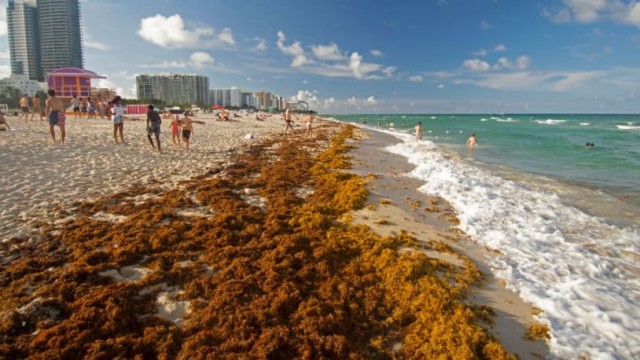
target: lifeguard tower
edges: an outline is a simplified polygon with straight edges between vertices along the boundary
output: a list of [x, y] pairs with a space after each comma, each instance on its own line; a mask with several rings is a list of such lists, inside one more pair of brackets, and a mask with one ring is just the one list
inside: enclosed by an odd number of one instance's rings
[[56, 96], [64, 100], [68, 100], [75, 96], [79, 98], [87, 98], [91, 96], [91, 79], [106, 79], [106, 77], [99, 75], [94, 72], [88, 70], [72, 67], [67, 68], [63, 68], [51, 71], [46, 75], [48, 88], [55, 90]]

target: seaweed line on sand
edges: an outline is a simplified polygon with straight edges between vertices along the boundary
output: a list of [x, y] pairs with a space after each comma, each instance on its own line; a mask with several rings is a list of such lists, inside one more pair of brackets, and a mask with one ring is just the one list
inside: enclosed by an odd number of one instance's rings
[[[479, 282], [480, 274], [470, 261], [460, 268], [417, 251], [402, 251], [409, 247], [419, 247], [409, 234], [381, 238], [366, 226], [351, 224], [345, 214], [366, 204], [366, 179], [344, 171], [350, 167], [347, 141], [355, 130], [350, 126], [323, 122], [313, 139], [275, 138], [253, 145], [248, 151], [237, 155], [224, 171], [187, 182], [178, 189], [160, 192], [142, 201], [134, 201], [135, 193], [125, 192], [77, 206], [71, 220], [61, 225], [42, 224], [40, 241], [2, 244], [0, 270], [0, 358], [239, 358], [400, 358], [513, 359], [480, 323], [490, 317], [485, 309], [475, 309], [464, 304], [469, 285]], [[117, 221], [110, 221], [108, 214], [117, 215]]]

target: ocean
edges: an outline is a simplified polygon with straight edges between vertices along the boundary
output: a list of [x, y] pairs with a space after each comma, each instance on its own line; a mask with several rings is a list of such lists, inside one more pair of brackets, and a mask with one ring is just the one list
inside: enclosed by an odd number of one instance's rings
[[[336, 119], [392, 134], [398, 138], [397, 144], [389, 144], [388, 151], [405, 157], [416, 167], [409, 175], [424, 181], [419, 190], [427, 194], [440, 196], [449, 201], [456, 210], [460, 221], [459, 227], [477, 241], [499, 251], [490, 264], [495, 275], [506, 281], [508, 287], [544, 312], [538, 318], [551, 327], [551, 355], [558, 358], [576, 358], [582, 354], [591, 359], [615, 359], [640, 358], [640, 115], [559, 114], [475, 115], [414, 115], [331, 115]], [[465, 143], [471, 132], [477, 133], [478, 148], [466, 149]], [[417, 142], [414, 127], [419, 121], [423, 125], [423, 139]]]

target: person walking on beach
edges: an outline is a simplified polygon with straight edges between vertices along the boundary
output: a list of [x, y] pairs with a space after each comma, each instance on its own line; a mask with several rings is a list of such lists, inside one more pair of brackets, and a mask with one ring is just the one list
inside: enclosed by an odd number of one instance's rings
[[182, 136], [183, 140], [185, 143], [186, 150], [189, 151], [190, 149], [190, 138], [193, 132], [193, 123], [191, 117], [193, 114], [187, 111], [186, 111], [183, 118], [182, 123]]
[[312, 126], [313, 121], [314, 119], [313, 115], [313, 111], [309, 111], [306, 117], [305, 116], [306, 130], [304, 136], [305, 138], [309, 136], [309, 137], [313, 137]]
[[55, 136], [55, 131], [54, 126], [58, 126], [60, 129], [61, 145], [64, 145], [66, 136], [65, 125], [66, 117], [65, 112], [65, 108], [64, 104], [62, 100], [56, 97], [55, 89], [50, 89], [47, 91], [48, 97], [45, 103], [45, 115], [48, 119], [49, 123], [50, 132], [53, 143], [56, 141]]
[[26, 94], [24, 94], [22, 98], [19, 100], [19, 104], [21, 108], [21, 113], [19, 118], [20, 118], [24, 117], [25, 123], [28, 119], [29, 112], [29, 100]]
[[80, 101], [80, 117], [82, 118], [86, 118], [88, 115], [87, 110], [88, 100], [85, 98], [81, 98]]
[[153, 148], [156, 148], [152, 139], [152, 134], [154, 134], [156, 139], [158, 152], [161, 152], [161, 146], [160, 137], [161, 125], [162, 121], [160, 116], [156, 110], [155, 112], [153, 105], [149, 105], [148, 108], [146, 124], [147, 126], [147, 137]]
[[421, 140], [422, 138], [422, 127], [421, 122], [418, 122], [418, 123], [415, 128], [416, 134], [416, 140]]
[[466, 143], [466, 146], [470, 149], [472, 149], [476, 147], [477, 145], [477, 138], [475, 132], [472, 132]]
[[178, 114], [176, 114], [169, 126], [170, 129], [172, 134], [172, 138], [173, 144], [179, 148], [181, 147], [180, 140], [180, 130], [181, 126], [180, 121], [177, 115]]
[[113, 100], [111, 110], [112, 114], [113, 130], [113, 136], [116, 143], [118, 143], [117, 135], [119, 134], [121, 142], [124, 143], [123, 135], [124, 115], [124, 107], [121, 102], [121, 96], [116, 96]]
[[31, 121], [37, 112], [39, 116], [41, 122], [43, 120], [41, 102], [40, 96], [39, 98], [37, 94], [35, 96], [34, 94], [32, 101], [33, 111], [31, 115]]
[[286, 124], [285, 126], [285, 130], [283, 135], [286, 136], [288, 130], [291, 129], [291, 132], [293, 135], [294, 131], [294, 130], [292, 126], [293, 122], [293, 121], [291, 118], [290, 110], [287, 108], [285, 111], [284, 116], [284, 120]]
[[75, 94], [71, 100], [71, 106], [73, 110], [75, 118], [77, 119], [79, 117], [80, 113], [80, 101]]

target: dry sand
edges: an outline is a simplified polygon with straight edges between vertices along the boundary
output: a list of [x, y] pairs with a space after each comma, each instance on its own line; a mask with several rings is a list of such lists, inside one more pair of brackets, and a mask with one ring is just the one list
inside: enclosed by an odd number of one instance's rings
[[[488, 276], [482, 287], [475, 289], [469, 302], [492, 307], [496, 315], [491, 331], [500, 341], [506, 350], [519, 356], [520, 359], [545, 359], [549, 352], [548, 345], [543, 341], [530, 341], [523, 338], [530, 325], [536, 323], [533, 314], [535, 310], [516, 294], [506, 289], [491, 273], [488, 263], [492, 253], [455, 229], [451, 221], [455, 216], [453, 209], [441, 199], [431, 198], [416, 190], [422, 185], [417, 179], [406, 176], [413, 168], [403, 157], [384, 151], [385, 147], [398, 141], [393, 136], [373, 131], [367, 131], [366, 139], [354, 142], [357, 148], [350, 153], [353, 157], [353, 171], [362, 176], [375, 175], [376, 179], [369, 186], [370, 195], [367, 203], [374, 205], [356, 212], [353, 217], [355, 222], [365, 224], [381, 235], [398, 235], [402, 230], [406, 231], [420, 242], [439, 241], [449, 246], [456, 252], [472, 260], [481, 271]], [[434, 251], [427, 251], [428, 256], [444, 260], [458, 266], [462, 263], [457, 255]], [[429, 200], [438, 201], [437, 205], [431, 205]], [[425, 211], [426, 207], [431, 207], [433, 211]]]
[[47, 121], [36, 120], [25, 122], [14, 117], [8, 119], [12, 130], [0, 132], [0, 241], [16, 236], [25, 237], [32, 235], [31, 225], [38, 220], [56, 220], [56, 211], [64, 208], [77, 201], [94, 198], [126, 189], [134, 184], [152, 184], [170, 188], [180, 181], [188, 179], [217, 167], [225, 162], [230, 152], [238, 151], [253, 140], [244, 139], [249, 132], [258, 140], [283, 131], [284, 125], [279, 116], [273, 116], [264, 121], [257, 121], [254, 117], [234, 118], [229, 122], [213, 121], [211, 113], [193, 118], [205, 124], [195, 123], [189, 152], [173, 147], [168, 120], [163, 120], [161, 138], [163, 153], [159, 154], [150, 145], [146, 136], [146, 123], [141, 116], [124, 122], [124, 144], [116, 144], [113, 139], [113, 124], [105, 119], [76, 119], [68, 116], [66, 125], [67, 137], [65, 146], [51, 143]]

